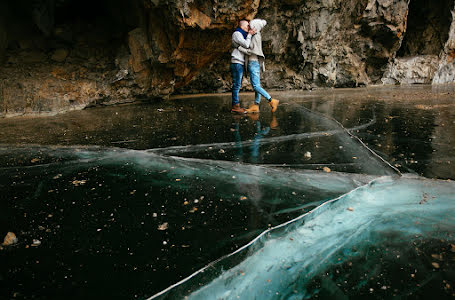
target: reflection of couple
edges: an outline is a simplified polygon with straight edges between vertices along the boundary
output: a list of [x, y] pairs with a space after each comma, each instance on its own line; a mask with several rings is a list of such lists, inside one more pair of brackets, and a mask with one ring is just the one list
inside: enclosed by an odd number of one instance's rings
[[[232, 95], [232, 112], [241, 114], [246, 113], [255, 113], [259, 112], [259, 104], [262, 96], [268, 100], [273, 112], [277, 110], [279, 100], [273, 99], [261, 86], [260, 80], [261, 66], [264, 70], [264, 61], [265, 57], [262, 50], [262, 43], [261, 30], [268, 23], [264, 20], [260, 19], [254, 19], [249, 23], [245, 20], [240, 21], [239, 26], [233, 34], [232, 39], [233, 50], [231, 57], [231, 71], [233, 80]], [[241, 108], [239, 102], [239, 93], [241, 86], [243, 75], [244, 65], [249, 73], [250, 80], [255, 92], [255, 99], [253, 104], [247, 109]]]
[[[263, 128], [259, 120], [259, 116], [256, 114], [252, 114], [248, 117], [253, 121], [255, 132], [250, 148], [250, 163], [259, 163], [259, 150], [261, 143], [262, 138], [268, 135], [271, 129], [275, 129], [279, 126], [275, 115], [273, 115], [269, 126]], [[246, 157], [244, 157], [242, 140], [240, 130], [239, 118], [243, 117], [238, 116], [236, 121], [231, 129], [234, 133], [235, 145], [235, 159], [238, 161], [245, 161]]]

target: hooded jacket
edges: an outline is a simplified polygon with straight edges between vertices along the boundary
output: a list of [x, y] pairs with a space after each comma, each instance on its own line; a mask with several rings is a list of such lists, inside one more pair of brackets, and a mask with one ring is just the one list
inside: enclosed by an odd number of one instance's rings
[[245, 65], [247, 69], [248, 64], [248, 60], [249, 56], [253, 54], [257, 56], [261, 65], [262, 65], [263, 71], [265, 71], [265, 66], [264, 59], [265, 61], [265, 56], [262, 49], [262, 41], [261, 30], [266, 26], [267, 22], [262, 19], [255, 19], [250, 22], [250, 27], [255, 29], [258, 32], [252, 37], [250, 46], [248, 49], [242, 46], [238, 47], [238, 50], [243, 53], [246, 54], [245, 59]]

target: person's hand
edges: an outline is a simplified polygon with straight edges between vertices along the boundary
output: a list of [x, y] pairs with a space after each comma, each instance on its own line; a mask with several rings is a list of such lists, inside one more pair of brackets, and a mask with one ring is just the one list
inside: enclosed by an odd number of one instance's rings
[[250, 28], [248, 32], [249, 34], [254, 35], [258, 32], [254, 29], [252, 28]]

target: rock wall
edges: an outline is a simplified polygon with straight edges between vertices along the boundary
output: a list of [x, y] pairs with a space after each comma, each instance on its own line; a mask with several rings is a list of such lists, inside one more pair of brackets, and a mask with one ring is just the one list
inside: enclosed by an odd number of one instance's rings
[[[148, 22], [146, 30], [138, 29], [139, 34], [130, 32], [129, 43], [133, 61], [142, 61], [132, 69], [138, 76], [143, 87], [154, 96], [167, 96], [177, 88], [187, 85], [190, 81], [203, 67], [216, 60], [225, 49], [229, 48], [232, 31], [238, 21], [243, 18], [252, 18], [257, 10], [260, 0], [206, 1], [181, 1], [152, 1], [146, 8]], [[141, 54], [136, 51], [138, 45], [145, 51]]]
[[[240, 19], [265, 18], [268, 22], [263, 33], [263, 44], [266, 57], [266, 68], [262, 83], [267, 89], [307, 89], [323, 87], [354, 87], [374, 84], [437, 83], [455, 82], [453, 60], [455, 55], [453, 15], [447, 12], [454, 9], [454, 0], [442, 0], [435, 3], [428, 0], [323, 0], [319, 1], [201, 0], [98, 0], [17, 0], [0, 6], [0, 116], [10, 116], [28, 113], [54, 113], [96, 105], [105, 105], [158, 98], [165, 98], [174, 93], [225, 92], [230, 91], [231, 81], [229, 72], [231, 35]], [[251, 89], [245, 77], [243, 87]]]
[[255, 17], [260, 0], [211, 1], [117, 0], [102, 0], [94, 2], [87, 0], [18, 0], [5, 12], [13, 20], [7, 28], [10, 38], [0, 74], [0, 115], [11, 116], [27, 113], [52, 113], [82, 108], [93, 105], [122, 103], [144, 99], [166, 98], [177, 88], [184, 86], [204, 67], [215, 60], [229, 47], [231, 34], [240, 19]]
[[400, 58], [395, 58], [389, 65], [387, 70], [384, 74], [382, 81], [385, 84], [431, 84], [439, 62], [439, 57], [435, 55], [423, 55], [421, 56], [406, 57]]
[[[3, 12], [9, 18], [5, 21], [8, 40], [8, 44], [3, 62], [0, 66], [0, 116], [10, 116], [41, 113], [52, 114], [104, 103], [108, 104], [135, 100], [136, 87], [127, 88], [115, 86], [112, 82], [116, 72], [114, 60], [116, 53], [124, 43], [124, 33], [138, 26], [139, 20], [135, 15], [140, 9], [136, 10], [132, 4], [125, 4], [121, 1], [112, 1], [113, 6], [101, 6], [102, 2], [92, 2], [85, 0], [76, 2], [60, 0], [19, 0], [9, 3]], [[115, 16], [122, 16], [122, 12], [128, 14], [130, 21]]]
[[455, 7], [451, 12], [453, 20], [450, 27], [449, 36], [444, 48], [444, 51], [440, 54], [440, 59], [437, 70], [433, 79], [433, 83], [436, 84], [453, 83], [455, 80], [455, 19]]
[[[257, 17], [266, 19], [268, 23], [262, 35], [268, 70], [264, 74], [263, 85], [268, 88], [279, 89], [325, 87], [354, 87], [378, 83], [385, 71], [388, 63], [400, 47], [406, 28], [408, 3], [404, 0], [353, 0], [343, 1], [339, 0], [307, 1], [273, 1], [261, 2]], [[207, 71], [210, 75], [202, 73], [188, 86], [182, 92], [202, 91], [203, 83], [206, 78], [212, 78], [210, 83], [217, 83], [216, 87], [217, 91], [229, 90], [230, 78], [226, 68], [231, 56], [227, 52], [222, 62], [212, 65]]]
[[454, 0], [443, 0], [436, 2], [432, 2], [424, 0], [414, 0], [410, 2], [408, 30], [404, 38], [401, 46], [394, 59], [391, 60], [381, 81], [385, 84], [400, 84], [431, 83], [435, 84], [444, 83], [455, 83], [455, 74], [450, 56], [453, 48], [455, 19], [453, 18], [454, 4]]
[[7, 3], [0, 3], [0, 66], [3, 61], [5, 51], [8, 43], [7, 38], [6, 21]]

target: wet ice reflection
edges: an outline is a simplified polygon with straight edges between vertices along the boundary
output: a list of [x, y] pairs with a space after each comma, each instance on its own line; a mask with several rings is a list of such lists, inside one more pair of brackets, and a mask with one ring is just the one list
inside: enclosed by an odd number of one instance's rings
[[[397, 170], [363, 144], [350, 133], [374, 126], [376, 119], [374, 113], [371, 114], [371, 119], [367, 122], [352, 128], [346, 128], [334, 119], [312, 111], [300, 105], [290, 104], [287, 109], [296, 112], [308, 122], [316, 125], [317, 131], [313, 131], [275, 136], [268, 136], [270, 132], [270, 126], [263, 128], [255, 115], [247, 117], [255, 118], [253, 126], [255, 132], [253, 138], [249, 140], [242, 139], [239, 121], [243, 118], [238, 118], [231, 128], [235, 142], [176, 146], [154, 149], [148, 151], [168, 155], [176, 155], [188, 157], [208, 158], [222, 160], [232, 160], [255, 163], [265, 163], [273, 161], [275, 165], [282, 161], [284, 166], [290, 167], [323, 169], [324, 166], [331, 166], [334, 170], [362, 173], [385, 175], [395, 173]], [[271, 121], [272, 127], [278, 127], [276, 116]], [[313, 153], [311, 163], [304, 153]], [[259, 147], [263, 147], [259, 158]], [[249, 151], [249, 156], [245, 155]]]

